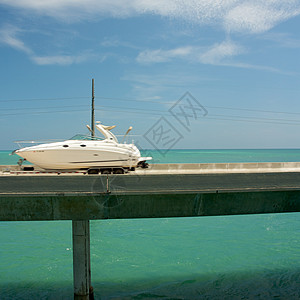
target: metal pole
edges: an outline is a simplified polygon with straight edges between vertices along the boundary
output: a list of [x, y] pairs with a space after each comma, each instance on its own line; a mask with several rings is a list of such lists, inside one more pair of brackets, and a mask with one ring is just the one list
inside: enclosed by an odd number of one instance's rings
[[89, 300], [91, 295], [90, 294], [91, 281], [90, 261], [90, 232], [89, 219], [84, 221], [72, 221], [73, 248], [73, 269], [74, 291], [74, 300]]
[[95, 136], [95, 119], [94, 104], [94, 79], [92, 79], [92, 105], [91, 120], [92, 138], [93, 137]]

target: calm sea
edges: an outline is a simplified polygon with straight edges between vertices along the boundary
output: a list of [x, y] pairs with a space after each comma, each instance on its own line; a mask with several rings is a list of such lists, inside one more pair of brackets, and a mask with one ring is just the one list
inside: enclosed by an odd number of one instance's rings
[[[300, 213], [188, 218], [91, 221], [92, 283], [94, 287], [96, 299], [300, 299]], [[0, 299], [73, 299], [71, 222], [66, 221], [58, 222], [0, 222]], [[300, 161], [300, 150], [296, 149], [273, 150], [171, 150], [166, 154], [155, 150], [144, 154], [153, 155], [155, 163], [245, 162]], [[0, 151], [0, 165], [17, 163], [18, 157], [8, 155], [9, 151]]]

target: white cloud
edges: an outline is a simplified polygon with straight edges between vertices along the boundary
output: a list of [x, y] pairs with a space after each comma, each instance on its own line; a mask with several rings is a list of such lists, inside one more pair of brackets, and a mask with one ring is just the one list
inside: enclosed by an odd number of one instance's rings
[[219, 64], [225, 59], [235, 56], [244, 52], [243, 48], [229, 40], [209, 47], [201, 47], [189, 46], [166, 50], [159, 49], [153, 50], [147, 50], [140, 52], [136, 59], [138, 63], [146, 64], [167, 62], [173, 59], [184, 59], [189, 61], [200, 62], [206, 64], [210, 64], [214, 65]]
[[[200, 82], [204, 82], [215, 81], [217, 78], [212, 78], [201, 76], [196, 76], [190, 73], [182, 72], [176, 68], [176, 73], [169, 69], [161, 70], [154, 74], [133, 73], [131, 72], [121, 78], [122, 80], [130, 82], [132, 86], [132, 90], [134, 94], [134, 97], [141, 99], [161, 99], [162, 96], [164, 99], [168, 99], [176, 101], [183, 91], [188, 88], [192, 88], [199, 85]], [[167, 103], [165, 107], [170, 108], [170, 103]]]
[[78, 62], [78, 58], [74, 56], [66, 56], [60, 55], [62, 56], [57, 55], [59, 56], [33, 56], [32, 59], [36, 64], [41, 65], [54, 65], [52, 64], [61, 65], [69, 65]]
[[201, 53], [198, 57], [200, 62], [207, 64], [210, 64], [215, 65], [219, 64], [225, 59], [235, 56], [244, 52], [243, 48], [240, 46], [230, 41], [225, 41], [221, 43], [213, 45], [212, 47], [203, 53]]
[[285, 75], [299, 75], [294, 72], [290, 72], [279, 70], [279, 69], [267, 66], [250, 64], [244, 63], [235, 62], [231, 62], [225, 63], [227, 62], [222, 62], [218, 65], [224, 66], [238, 68], [249, 69], [265, 71], [270, 72], [277, 73]]
[[39, 14], [47, 15], [58, 18], [76, 21], [93, 17], [105, 17], [109, 16], [122, 18], [144, 14], [153, 14], [161, 16], [184, 20], [193, 23], [218, 25], [224, 29], [230, 31], [257, 33], [267, 31], [281, 22], [300, 14], [300, 0], [193, 0], [101, 0], [42, 0], [0, 0], [0, 4], [5, 5], [12, 6], [23, 10], [26, 9]]
[[77, 64], [93, 59], [98, 59], [99, 62], [103, 62], [106, 58], [106, 56], [101, 57], [97, 57], [94, 55], [90, 53], [85, 53], [87, 54], [73, 55], [60, 55], [46, 56], [42, 56], [32, 55], [31, 58], [36, 64], [41, 65], [66, 65]]
[[283, 71], [269, 66], [257, 65], [239, 62], [233, 60], [234, 57], [242, 54], [247, 51], [241, 46], [235, 43], [230, 40], [227, 40], [221, 43], [215, 44], [209, 47], [195, 47], [189, 46], [178, 48], [166, 50], [147, 50], [142, 52], [138, 55], [136, 59], [138, 63], [145, 64], [163, 63], [180, 58], [188, 61], [189, 62], [193, 62], [212, 65], [248, 69], [252, 69], [278, 73], [288, 75], [295, 75], [294, 73], [288, 72]]
[[294, 0], [288, 1], [278, 1], [274, 0], [268, 1], [259, 1], [246, 1], [232, 8], [226, 15], [224, 19], [224, 23], [226, 28], [230, 31], [236, 31], [254, 33], [259, 33], [264, 32], [269, 30], [281, 22], [300, 14], [300, 3]]
[[0, 30], [0, 44], [8, 46], [16, 50], [23, 52], [28, 55], [29, 58], [35, 63], [39, 65], [67, 65], [81, 63], [91, 59], [95, 59], [102, 63], [105, 60], [107, 55], [103, 55], [102, 57], [94, 55], [88, 52], [83, 54], [77, 55], [56, 55], [42, 56], [36, 55], [32, 49], [25, 45], [25, 44], [21, 39], [16, 36], [25, 31], [15, 26], [9, 25], [4, 25]]
[[[300, 0], [179, 0], [84, 0], [0, 0], [0, 4], [16, 8], [22, 13], [45, 15], [75, 22], [82, 20], [111, 17], [124, 18], [145, 14], [152, 14], [169, 18], [179, 19], [196, 24], [216, 26], [220, 27], [227, 32], [237, 32], [255, 34], [266, 32], [281, 22], [300, 14]], [[145, 50], [139, 53], [136, 59], [138, 63], [148, 64], [166, 62], [176, 59], [182, 59], [190, 61], [196, 61], [207, 64], [222, 65], [229, 64], [228, 59], [242, 53], [245, 49], [230, 41], [226, 41], [209, 47], [185, 46], [172, 49], [163, 49]], [[67, 65], [84, 61], [86, 57], [78, 55], [38, 55], [17, 36], [24, 31], [13, 26], [5, 26], [0, 31], [0, 42], [25, 53], [36, 63], [42, 65], [54, 64]], [[101, 46], [112, 47], [122, 45], [117, 40], [108, 40]], [[122, 46], [138, 49], [133, 45], [123, 44]]]
[[180, 47], [175, 49], [167, 50], [158, 49], [156, 50], [147, 50], [140, 52], [136, 59], [138, 63], [146, 64], [155, 63], [167, 62], [174, 58], [184, 58], [190, 54], [194, 51], [193, 47]]
[[11, 25], [6, 25], [0, 29], [0, 43], [11, 47], [17, 50], [19, 50], [28, 54], [32, 54], [32, 50], [24, 44], [24, 42], [16, 36], [23, 30]]
[[278, 33], [270, 32], [265, 34], [260, 37], [263, 41], [264, 40], [268, 41], [285, 48], [300, 48], [300, 39], [295, 39], [291, 34], [287, 33]]
[[132, 43], [121, 40], [115, 37], [108, 37], [110, 38], [106, 38], [101, 42], [101, 46], [104, 47], [109, 48], [120, 47], [134, 49], [139, 49], [141, 48]]

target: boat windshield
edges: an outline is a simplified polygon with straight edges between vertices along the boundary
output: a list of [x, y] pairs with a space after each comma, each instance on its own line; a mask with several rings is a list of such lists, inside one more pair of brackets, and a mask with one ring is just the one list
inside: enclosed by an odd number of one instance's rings
[[96, 137], [93, 137], [89, 135], [76, 134], [76, 135], [69, 139], [72, 140], [105, 140], [102, 138], [98, 137], [94, 136]]

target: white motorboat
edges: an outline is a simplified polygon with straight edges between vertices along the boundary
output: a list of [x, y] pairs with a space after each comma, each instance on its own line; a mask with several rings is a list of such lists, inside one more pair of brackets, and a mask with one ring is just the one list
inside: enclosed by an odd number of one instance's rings
[[[142, 157], [138, 148], [133, 144], [119, 143], [116, 137], [111, 131], [115, 126], [106, 126], [97, 121], [96, 128], [103, 134], [104, 138], [77, 135], [71, 139], [60, 142], [45, 143], [20, 149], [13, 151], [24, 159], [44, 169], [59, 170], [92, 170], [104, 173], [114, 172], [115, 173], [123, 173], [122, 171], [132, 170], [136, 167], [148, 167], [146, 160], [151, 160], [151, 157]], [[133, 128], [131, 126], [124, 136]], [[88, 124], [87, 127], [91, 130]]]

